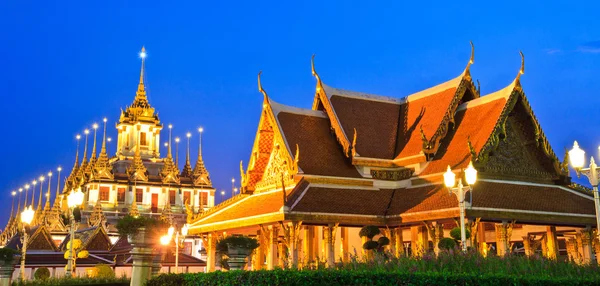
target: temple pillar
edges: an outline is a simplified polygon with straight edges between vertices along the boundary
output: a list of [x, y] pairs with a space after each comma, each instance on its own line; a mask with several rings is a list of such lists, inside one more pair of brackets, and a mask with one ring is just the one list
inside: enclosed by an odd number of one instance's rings
[[544, 252], [544, 256], [549, 259], [554, 260], [556, 260], [558, 256], [558, 247], [556, 231], [556, 227], [554, 226], [547, 226], [546, 229], [546, 239], [545, 243], [546, 249]]
[[587, 264], [591, 263], [595, 259], [592, 246], [592, 233], [589, 227], [578, 231], [577, 234], [578, 249], [579, 249], [583, 264]]
[[303, 222], [289, 222], [287, 226], [284, 227], [285, 233], [285, 241], [287, 245], [287, 252], [289, 260], [289, 267], [298, 267], [298, 238], [300, 234], [300, 227]]
[[526, 256], [529, 257], [533, 255], [535, 250], [533, 248], [532, 250], [532, 245], [531, 240], [529, 236], [525, 236], [521, 237], [523, 238], [524, 251]]
[[277, 228], [272, 226], [269, 226], [267, 235], [268, 245], [267, 266], [267, 270], [273, 270], [277, 265], [277, 249], [278, 237]]
[[425, 223], [425, 225], [431, 238], [433, 244], [434, 252], [437, 256], [438, 255], [440, 250], [438, 245], [439, 241], [443, 238], [444, 232], [443, 225], [439, 223], [435, 222], [434, 222], [430, 224]]
[[394, 234], [393, 236], [394, 252], [395, 256], [398, 257], [405, 255], [404, 250], [404, 249], [402, 228], [398, 227], [393, 230]]
[[411, 226], [411, 249], [413, 257], [420, 257], [428, 251], [428, 234], [425, 226]]
[[305, 267], [309, 267], [315, 260], [315, 250], [314, 245], [315, 227], [313, 226], [305, 226], [304, 228], [303, 241], [303, 266]]
[[277, 248], [278, 252], [277, 251], [278, 257], [277, 262], [279, 267], [283, 268], [287, 268], [287, 263], [286, 258], [287, 252], [286, 254], [287, 247], [284, 245], [286, 244], [282, 242], [277, 244]]
[[482, 256], [487, 256], [487, 246], [485, 232], [485, 223], [481, 222], [480, 222], [477, 227], [478, 230], [476, 236], [477, 234], [477, 249]]
[[369, 259], [369, 255], [370, 251], [367, 251], [367, 250], [363, 248], [363, 246], [368, 240], [369, 239], [365, 236], [362, 236], [361, 239], [361, 243], [360, 248], [361, 246], [361, 252], [363, 256], [363, 258]]
[[510, 245], [509, 245], [512, 226], [506, 222], [505, 222], [495, 224], [496, 240], [497, 256], [504, 257], [505, 255], [510, 253]]
[[568, 238], [570, 239], [566, 239], [566, 247], [568, 258], [569, 261], [573, 263], [579, 264], [580, 262], [580, 258], [578, 249], [577, 244], [577, 239], [573, 238]]
[[335, 248], [334, 250], [335, 242], [335, 233], [337, 226], [337, 224], [330, 224], [326, 227], [323, 227], [324, 233], [324, 239], [326, 243], [326, 253], [327, 263], [328, 267], [334, 267], [335, 265]]
[[348, 262], [349, 260], [349, 245], [348, 228], [346, 227], [342, 227], [341, 229], [340, 227], [341, 240], [340, 251], [340, 255], [343, 262]]
[[254, 250], [252, 256], [252, 270], [261, 270], [264, 262], [264, 245], [266, 240], [264, 236], [264, 233], [260, 230], [257, 231], [257, 235], [256, 237], [259, 242], [259, 247]]
[[133, 259], [130, 285], [132, 286], [143, 285], [151, 276], [152, 272], [153, 260], [154, 256], [153, 249], [151, 245], [146, 245], [142, 244], [138, 245], [132, 244], [134, 246], [130, 252]]
[[206, 265], [206, 272], [211, 272], [215, 271], [216, 263], [216, 234], [212, 233], [208, 234], [206, 249], [207, 258]]

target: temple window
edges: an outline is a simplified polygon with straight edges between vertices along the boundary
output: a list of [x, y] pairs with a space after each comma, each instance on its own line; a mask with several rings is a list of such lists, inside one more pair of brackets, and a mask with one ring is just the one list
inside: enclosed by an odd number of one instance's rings
[[136, 202], [141, 203], [143, 203], [143, 189], [139, 188], [137, 188], [136, 191]]
[[206, 192], [201, 192], [200, 195], [200, 206], [203, 207], [207, 207], [208, 203], [208, 193]]
[[110, 187], [102, 186], [99, 189], [99, 200], [102, 201], [108, 201], [109, 199], [109, 195]]
[[189, 191], [185, 191], [184, 194], [184, 203], [186, 203], [192, 205], [190, 192]]
[[120, 202], [125, 202], [125, 188], [118, 188], [117, 201]]
[[176, 201], [176, 190], [170, 190], [169, 193], [169, 201], [171, 205], [175, 205]]
[[146, 133], [144, 132], [140, 132], [140, 145], [145, 146], [149, 145], [147, 143]]

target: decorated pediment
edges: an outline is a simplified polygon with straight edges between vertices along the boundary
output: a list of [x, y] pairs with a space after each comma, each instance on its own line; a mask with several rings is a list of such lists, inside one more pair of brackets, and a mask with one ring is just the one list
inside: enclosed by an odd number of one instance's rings
[[276, 143], [270, 156], [269, 161], [265, 170], [262, 180], [256, 184], [256, 191], [261, 192], [259, 191], [280, 187], [284, 185], [287, 186], [295, 185], [294, 179], [294, 175], [298, 173], [298, 168], [299, 150], [297, 145], [296, 148], [296, 154], [293, 160], [288, 153], [286, 147]]
[[51, 236], [48, 230], [43, 226], [39, 226], [35, 231], [28, 240], [27, 245], [28, 250], [38, 250], [59, 251]]

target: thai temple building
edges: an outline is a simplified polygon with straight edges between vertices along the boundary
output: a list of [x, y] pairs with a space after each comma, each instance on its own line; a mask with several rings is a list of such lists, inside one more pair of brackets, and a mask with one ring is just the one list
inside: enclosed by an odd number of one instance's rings
[[312, 64], [312, 73], [317, 82], [311, 110], [276, 103], [262, 87], [259, 73], [258, 86], [264, 98], [254, 144], [247, 166], [240, 165], [242, 188], [240, 194], [200, 214], [191, 224], [190, 233], [201, 236], [207, 251], [207, 272], [219, 268], [215, 245], [219, 238], [240, 233], [255, 237], [261, 242], [248, 264], [248, 269], [271, 269], [288, 265], [309, 266], [319, 262], [331, 265], [336, 261], [346, 261], [355, 253], [361, 255], [363, 242], [358, 234], [361, 226], [377, 225], [391, 242], [387, 249], [396, 254], [419, 255], [439, 251], [437, 242], [458, 225], [459, 205], [457, 198], [444, 184], [443, 174], [450, 168], [457, 178], [464, 178], [463, 171], [471, 162], [478, 172], [478, 179], [467, 194], [466, 211], [467, 226], [471, 234], [468, 244], [485, 255], [504, 255], [511, 252], [527, 255], [537, 253], [548, 257], [582, 262], [591, 261], [600, 249], [599, 243], [593, 243], [592, 229], [595, 225], [594, 203], [590, 190], [571, 183], [566, 158], [561, 162], [550, 145], [527, 99], [520, 78], [524, 73], [524, 57], [515, 79], [508, 80], [505, 88], [482, 96], [471, 75], [470, 67], [474, 60], [473, 51], [466, 67], [450, 80], [407, 96], [388, 97], [330, 87]]
[[[166, 130], [167, 154], [161, 157], [161, 132], [164, 126], [158, 116], [158, 112], [150, 104], [146, 95], [144, 67], [145, 51], [141, 52], [142, 64], [139, 82], [133, 103], [121, 112], [116, 127], [118, 133], [116, 154], [110, 155], [107, 150], [106, 119], [102, 130], [96, 125], [79, 138], [74, 166], [63, 184], [58, 173], [55, 186], [50, 173], [46, 181], [42, 179], [21, 191], [16, 214], [11, 212], [11, 217], [0, 237], [0, 243], [5, 246], [20, 249], [22, 245], [19, 233], [23, 228], [16, 216], [27, 205], [33, 205], [36, 210], [34, 220], [30, 229], [26, 263], [27, 273], [32, 274], [36, 267], [43, 266], [62, 273], [66, 261], [63, 256], [69, 236], [69, 228], [62, 216], [68, 217], [67, 196], [72, 190], [80, 189], [86, 196], [81, 207], [81, 221], [75, 234], [76, 238], [81, 239], [85, 249], [90, 252], [90, 256], [79, 263], [78, 272], [85, 272], [88, 265], [92, 267], [98, 263], [110, 264], [119, 274], [130, 271], [132, 261], [129, 252], [131, 248], [126, 239], [120, 239], [115, 226], [118, 220], [128, 214], [139, 216], [151, 216], [162, 219], [172, 225], [180, 227], [213, 206], [215, 191], [202, 157], [201, 142], [202, 129], [199, 130], [198, 156], [193, 167], [190, 155], [190, 136], [189, 132], [184, 167], [180, 170], [178, 163], [178, 156], [171, 148], [173, 141], [170, 124]], [[198, 267], [203, 270], [204, 261], [199, 259], [203, 241], [198, 236], [188, 236], [183, 245], [180, 263], [180, 268]], [[48, 198], [56, 186], [56, 198], [52, 205]], [[84, 141], [83, 156], [79, 156], [79, 141]], [[103, 131], [99, 149], [97, 145], [98, 131]], [[91, 153], [88, 149], [88, 141], [92, 141]], [[168, 259], [174, 265], [174, 256]], [[26, 199], [21, 203], [21, 195]], [[42, 205], [43, 196], [47, 199]]]

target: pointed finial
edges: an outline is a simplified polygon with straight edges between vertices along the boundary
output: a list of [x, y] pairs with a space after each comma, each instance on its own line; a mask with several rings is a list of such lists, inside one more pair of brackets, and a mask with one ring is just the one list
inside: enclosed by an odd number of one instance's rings
[[96, 139], [97, 131], [98, 127], [99, 127], [97, 123], [94, 123], [92, 127], [93, 127], [94, 131], [94, 139], [92, 152], [91, 159], [92, 157], [91, 161], [95, 161], [96, 155]]
[[294, 163], [296, 166], [299, 160], [299, 146], [300, 145], [296, 144], [296, 150], [294, 158]]
[[198, 128], [199, 136], [199, 141], [198, 154], [198, 158], [201, 158], [202, 156], [202, 140], [203, 128], [201, 127]]
[[77, 142], [76, 146], [76, 158], [75, 163], [73, 169], [77, 168], [79, 164], [78, 154], [79, 150], [81, 135], [77, 134], [75, 138], [76, 138]]
[[316, 71], [314, 62], [315, 56], [315, 54], [313, 54], [311, 58], [311, 71], [313, 76], [319, 81], [320, 81], [320, 78], [317, 72]]
[[172, 157], [171, 138], [172, 138], [172, 129], [173, 125], [171, 124], [168, 125], [169, 130], [169, 134], [168, 151], [168, 157]]
[[481, 95], [481, 91], [480, 82], [477, 78], [476, 82], [477, 80], [477, 92], [480, 96]]
[[269, 98], [266, 92], [263, 88], [261, 82], [261, 77], [262, 71], [259, 71], [258, 76], [258, 90], [263, 94], [264, 98], [265, 104], [269, 104]]
[[472, 41], [470, 41], [471, 49], [471, 53], [469, 61], [465, 69], [465, 73], [469, 71], [470, 67], [474, 62], [474, 45]]
[[84, 153], [82, 163], [82, 165], [86, 163], [87, 159], [87, 148], [88, 140], [89, 130], [87, 129], [84, 130], [85, 138]]
[[524, 55], [521, 50], [520, 52], [521, 58], [521, 66], [517, 76], [515, 80], [515, 81], [519, 81], [522, 74], [524, 74], [525, 63], [524, 60]]
[[144, 46], [143, 46], [139, 54], [139, 56], [142, 60], [141, 68], [140, 79], [140, 83], [139, 81], [140, 86], [143, 86], [144, 69], [145, 59], [147, 56], [146, 51]]

